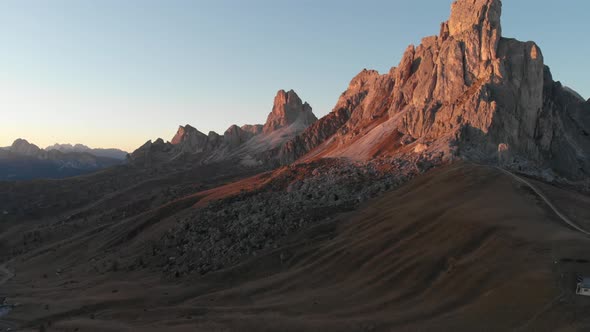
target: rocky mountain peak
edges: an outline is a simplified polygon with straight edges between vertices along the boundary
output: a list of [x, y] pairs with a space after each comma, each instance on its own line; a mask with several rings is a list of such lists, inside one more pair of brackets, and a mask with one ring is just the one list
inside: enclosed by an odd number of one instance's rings
[[430, 41], [427, 37], [421, 45], [427, 46], [430, 44], [444, 42], [450, 38], [451, 44], [458, 43], [465, 58], [465, 80], [468, 85], [482, 76], [491, 76], [500, 72], [497, 53], [502, 34], [501, 24], [502, 4], [501, 0], [457, 0], [452, 4], [450, 17], [447, 22], [442, 23], [438, 42], [435, 37]]
[[282, 154], [283, 160], [290, 161], [300, 158], [341, 157], [364, 160], [380, 155], [418, 155], [423, 158], [450, 160], [458, 157], [483, 162], [509, 164], [520, 169], [528, 168], [536, 171], [550, 169], [563, 176], [574, 179], [590, 174], [590, 122], [589, 105], [572, 90], [564, 88], [559, 82], [554, 82], [538, 44], [502, 37], [501, 24], [502, 2], [498, 0], [458, 0], [453, 3], [449, 20], [441, 25], [440, 35], [423, 38], [419, 46], [409, 45], [398, 66], [381, 75], [375, 71], [365, 69], [355, 77], [340, 98], [333, 111], [295, 139], [286, 144]]
[[228, 128], [225, 132], [223, 136], [224, 141], [232, 148], [234, 148], [242, 144], [255, 135], [247, 131], [246, 131], [234, 124]]
[[188, 140], [190, 140], [199, 137], [206, 137], [206, 135], [202, 133], [195, 128], [188, 124], [184, 126], [179, 126], [177, 132], [171, 141], [171, 144], [176, 145]]
[[[169, 143], [148, 142], [132, 153], [128, 159], [134, 164], [148, 166], [164, 162], [181, 161], [191, 158], [203, 163], [213, 162], [232, 158], [238, 160], [247, 156], [251, 159], [258, 157], [267, 161], [276, 157], [276, 151], [271, 151], [302, 132], [317, 120], [308, 102], [303, 102], [293, 90], [288, 91], [280, 90], [275, 97], [272, 111], [269, 115], [265, 125], [258, 124], [241, 126], [235, 125], [230, 126], [222, 135], [212, 131], [206, 135], [190, 125], [179, 126], [176, 133]], [[256, 161], [257, 166], [262, 161]]]
[[448, 23], [449, 36], [459, 36], [466, 32], [471, 32], [474, 30], [486, 31], [491, 32], [497, 30], [500, 37], [501, 27], [501, 20], [502, 4], [500, 0], [456, 0], [451, 7], [451, 14]]
[[240, 127], [240, 129], [253, 135], [257, 135], [261, 133], [262, 133], [263, 127], [263, 125], [257, 124], [255, 125], [244, 125]]
[[353, 91], [356, 92], [361, 91], [365, 87], [366, 87], [368, 83], [380, 76], [379, 71], [373, 70], [364, 69], [353, 78], [349, 84], [347, 92]]
[[63, 152], [67, 151], [71, 151], [75, 148], [74, 147], [73, 145], [68, 143], [64, 144], [55, 143], [54, 145], [49, 146], [44, 149], [47, 150], [58, 150]]
[[154, 145], [164, 145], [166, 144], [162, 138], [158, 138], [152, 143], [151, 141], [147, 142]]
[[115, 159], [123, 160], [127, 157], [127, 152], [119, 149], [113, 148], [90, 148], [89, 146], [82, 144], [68, 144], [70, 143], [62, 144], [56, 143], [50, 146], [49, 146], [44, 149], [46, 151], [59, 151], [63, 153], [88, 153], [98, 157], [114, 158]]
[[188, 124], [184, 126], [179, 126], [177, 132], [170, 142], [173, 146], [176, 146], [177, 150], [183, 152], [187, 152], [191, 153], [200, 152], [204, 151], [207, 147], [210, 139], [215, 141], [219, 140], [216, 133], [211, 133], [207, 135], [201, 132]]
[[303, 125], [308, 126], [317, 120], [317, 117], [313, 114], [311, 106], [306, 101], [304, 104], [297, 94], [292, 90], [286, 91], [280, 89], [275, 97], [272, 112], [268, 115], [267, 120], [263, 128], [263, 133], [269, 133], [278, 129], [289, 126], [299, 120]]
[[37, 146], [34, 144], [28, 142], [27, 140], [18, 138], [14, 141], [10, 148], [11, 152], [23, 155], [30, 156], [36, 156], [40, 154], [41, 153], [41, 149]]

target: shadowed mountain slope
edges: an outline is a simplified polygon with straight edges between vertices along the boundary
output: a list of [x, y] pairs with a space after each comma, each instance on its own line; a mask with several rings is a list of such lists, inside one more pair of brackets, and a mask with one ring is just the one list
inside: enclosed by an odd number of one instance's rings
[[[528, 188], [504, 173], [491, 168], [459, 163], [437, 169], [361, 207], [358, 211], [339, 215], [283, 240], [276, 249], [269, 249], [239, 265], [180, 283], [160, 281], [159, 277], [120, 265], [117, 269], [95, 266], [91, 258], [102, 261], [100, 252], [109, 251], [109, 244], [99, 244], [102, 234], [125, 232], [122, 224], [77, 237], [10, 265], [19, 271], [16, 277], [0, 289], [24, 305], [13, 310], [11, 320], [33, 326], [51, 321], [55, 329], [128, 329], [185, 331], [194, 330], [258, 331], [263, 330], [301, 331], [332, 330], [346, 331], [439, 330], [470, 331], [481, 329], [553, 331], [590, 323], [581, 313], [590, 308], [590, 302], [573, 294], [576, 273], [590, 271], [588, 265], [566, 262], [587, 259], [589, 239], [567, 226]], [[112, 258], [133, 255], [149, 233], [158, 228], [153, 229], [136, 239], [110, 243], [120, 247]], [[556, 198], [574, 194], [554, 187], [551, 194]], [[584, 207], [572, 204], [570, 212]], [[163, 220], [173, 221], [167, 213]]]

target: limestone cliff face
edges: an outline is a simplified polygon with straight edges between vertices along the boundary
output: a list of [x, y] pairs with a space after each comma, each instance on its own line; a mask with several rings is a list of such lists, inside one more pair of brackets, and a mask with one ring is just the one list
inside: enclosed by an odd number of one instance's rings
[[397, 154], [414, 153], [449, 159], [458, 157], [493, 163], [498, 162], [500, 148], [504, 162], [542, 169], [549, 167], [564, 176], [578, 178], [590, 173], [589, 117], [588, 103], [553, 81], [549, 69], [544, 64], [542, 52], [535, 43], [503, 38], [500, 19], [502, 8], [501, 0], [457, 0], [452, 5], [450, 19], [442, 24], [439, 35], [424, 38], [419, 46], [408, 46], [399, 65], [383, 75], [365, 70], [352, 80], [348, 90], [343, 93], [332, 113], [284, 146], [281, 157], [285, 161], [292, 161], [304, 155], [369, 159], [377, 153]]
[[544, 80], [543, 95], [543, 104], [536, 128], [535, 135], [535, 140], [538, 144], [542, 160], [547, 161], [551, 168], [562, 174], [571, 174], [587, 178], [590, 174], [590, 103], [585, 103], [574, 94], [563, 88], [561, 83], [553, 81], [548, 68], [546, 67]]
[[288, 142], [283, 146], [279, 154], [280, 161], [285, 164], [292, 162], [322, 144], [326, 144], [327, 139], [338, 133], [343, 140], [349, 132], [357, 130], [357, 132], [364, 126], [369, 124], [386, 113], [389, 96], [393, 88], [393, 81], [389, 75], [380, 75], [377, 71], [365, 69], [351, 81], [348, 88], [340, 97], [333, 111], [313, 124], [304, 132]]
[[240, 127], [241, 130], [254, 136], [259, 134], [262, 133], [263, 127], [263, 125], [259, 124], [255, 124], [257, 125], [244, 125]]
[[236, 125], [232, 125], [224, 132], [223, 138], [226, 144], [233, 148], [237, 147], [241, 145], [250, 139], [255, 136], [252, 132], [244, 130]]
[[128, 162], [133, 165], [140, 166], [151, 166], [168, 161], [174, 148], [174, 146], [169, 142], [164, 142], [162, 138], [158, 138], [157, 140], [153, 142], [150, 140], [145, 143], [140, 147], [131, 153], [128, 157]]
[[209, 137], [195, 128], [187, 124], [187, 125], [179, 127], [177, 132], [170, 142], [173, 145], [177, 147], [180, 151], [191, 152], [200, 152], [205, 151], [207, 147], [209, 142]]
[[42, 151], [37, 145], [30, 143], [24, 139], [16, 139], [13, 143], [9, 149], [11, 152], [25, 156], [38, 157], [42, 155]]
[[275, 97], [272, 112], [268, 115], [267, 120], [262, 130], [263, 133], [268, 134], [278, 129], [286, 127], [295, 123], [296, 121], [301, 122], [302, 126], [307, 127], [317, 120], [316, 116], [313, 114], [311, 106], [306, 102], [305, 104], [293, 90], [286, 92], [284, 90], [280, 90]]

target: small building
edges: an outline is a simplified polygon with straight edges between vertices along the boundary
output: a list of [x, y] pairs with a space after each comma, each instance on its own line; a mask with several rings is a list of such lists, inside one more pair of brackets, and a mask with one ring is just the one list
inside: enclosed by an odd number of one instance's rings
[[578, 276], [577, 281], [576, 294], [586, 296], [590, 296], [590, 278]]

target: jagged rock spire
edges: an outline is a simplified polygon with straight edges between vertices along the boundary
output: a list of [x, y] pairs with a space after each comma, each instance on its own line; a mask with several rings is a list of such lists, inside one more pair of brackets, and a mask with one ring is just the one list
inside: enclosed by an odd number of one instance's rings
[[28, 142], [27, 140], [18, 138], [14, 141], [9, 150], [12, 152], [24, 155], [31, 156], [36, 156], [40, 154], [41, 150], [37, 145]]
[[297, 94], [292, 89], [287, 92], [280, 89], [275, 97], [272, 112], [268, 115], [267, 120], [263, 128], [263, 133], [269, 133], [273, 131], [293, 124], [297, 120], [302, 121], [304, 125], [308, 126], [317, 120], [317, 117], [313, 114], [311, 106], [306, 101], [304, 104]]
[[367, 159], [385, 151], [389, 154], [414, 152], [430, 158], [462, 158], [487, 162], [497, 162], [500, 150], [506, 162], [542, 169], [550, 168], [567, 177], [578, 178], [590, 174], [590, 105], [567, 91], [557, 82], [553, 81], [540, 49], [534, 42], [524, 42], [502, 37], [501, 21], [502, 5], [501, 0], [458, 0], [453, 3], [449, 20], [441, 25], [440, 35], [423, 38], [419, 45], [408, 47], [397, 67], [382, 75], [373, 71], [363, 71], [351, 83], [348, 90], [343, 93], [333, 112], [287, 145], [284, 152], [285, 160], [293, 160], [314, 148], [313, 155]]
[[502, 2], [499, 0], [457, 0], [452, 5], [451, 14], [448, 23], [448, 34], [456, 39], [468, 42], [475, 41], [472, 37], [474, 33], [480, 43], [480, 60], [485, 61], [495, 59], [499, 41], [501, 37], [501, 24]]
[[202, 139], [207, 137], [205, 134], [199, 131], [195, 128], [188, 124], [184, 126], [179, 126], [177, 132], [171, 141], [171, 144], [176, 145], [186, 141], [197, 139]]

